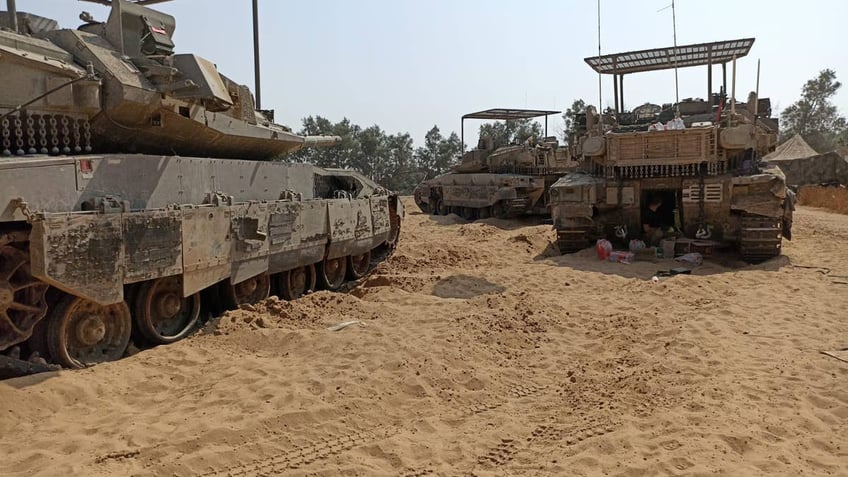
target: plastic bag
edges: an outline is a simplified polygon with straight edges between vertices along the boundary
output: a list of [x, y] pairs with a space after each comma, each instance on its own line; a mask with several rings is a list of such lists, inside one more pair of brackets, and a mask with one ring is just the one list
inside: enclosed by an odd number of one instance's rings
[[645, 249], [646, 245], [644, 241], [637, 239], [632, 239], [629, 243], [629, 250], [632, 252], [636, 252], [634, 251]]
[[635, 255], [633, 252], [614, 251], [610, 253], [608, 260], [613, 262], [624, 263], [632, 263]]
[[613, 248], [610, 241], [605, 239], [598, 239], [596, 243], [596, 249], [598, 256], [599, 260], [605, 260], [609, 258]]
[[681, 118], [675, 118], [668, 121], [665, 126], [665, 130], [680, 130], [685, 129], [685, 124]]
[[694, 252], [689, 253], [679, 256], [675, 260], [679, 261], [693, 264], [697, 265], [701, 265], [703, 262], [703, 256], [700, 253]]

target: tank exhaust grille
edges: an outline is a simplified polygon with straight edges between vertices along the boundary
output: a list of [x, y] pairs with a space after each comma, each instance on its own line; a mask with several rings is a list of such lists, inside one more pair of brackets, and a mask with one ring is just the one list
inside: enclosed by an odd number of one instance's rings
[[[706, 184], [704, 187], [704, 202], [709, 203], [721, 203], [723, 194], [722, 191], [722, 184]], [[700, 199], [700, 186], [697, 184], [693, 184], [682, 191], [682, 198], [683, 202], [698, 202]]]

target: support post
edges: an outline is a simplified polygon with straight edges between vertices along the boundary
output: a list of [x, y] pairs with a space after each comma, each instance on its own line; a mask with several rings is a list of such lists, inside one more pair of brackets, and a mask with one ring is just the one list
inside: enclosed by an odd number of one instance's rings
[[709, 46], [708, 49], [707, 78], [707, 84], [708, 92], [706, 100], [712, 109], [712, 92], [713, 94], [712, 87], [712, 46]]
[[464, 123], [465, 119], [464, 116], [461, 120], [461, 154], [465, 154], [464, 137]]
[[735, 96], [736, 90], [736, 57], [734, 54], [732, 62], [732, 79], [731, 102], [731, 118], [735, 118], [736, 108], [735, 110], [736, 100]]
[[256, 103], [255, 108], [260, 111], [261, 107], [261, 90], [260, 67], [259, 37], [258, 6], [258, 0], [253, 0], [252, 4], [253, 8], [253, 35], [254, 57], [255, 91], [255, 95]]
[[726, 96], [727, 94], [727, 73], [726, 62], [722, 63], [722, 67], [723, 85], [723, 92]]
[[620, 73], [619, 78], [619, 88], [620, 104], [622, 112], [625, 110], [624, 101], [624, 81], [623, 83], [624, 75]]
[[613, 77], [614, 89], [614, 105], [616, 113], [619, 113], [619, 96], [618, 79], [618, 75], [614, 74], [613, 73], [612, 79]]
[[9, 19], [10, 26], [13, 31], [17, 33], [19, 32], [18, 25], [15, 0], [7, 0], [7, 12]]

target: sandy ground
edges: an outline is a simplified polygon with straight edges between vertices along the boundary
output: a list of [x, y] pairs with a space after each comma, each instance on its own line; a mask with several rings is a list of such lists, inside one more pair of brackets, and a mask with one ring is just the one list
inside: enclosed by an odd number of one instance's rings
[[[848, 346], [848, 217], [801, 207], [796, 217], [796, 240], [785, 245], [785, 256], [762, 265], [736, 268], [726, 259], [704, 264], [690, 276], [675, 276], [654, 284], [649, 277], [676, 264], [670, 261], [619, 264], [598, 261], [590, 250], [562, 258], [550, 253], [551, 227], [491, 220], [468, 224], [453, 216], [435, 219], [410, 211], [398, 253], [349, 294], [316, 293], [292, 303], [270, 300], [253, 310], [234, 311], [189, 340], [79, 372], [62, 372], [0, 382], [0, 475], [177, 475], [182, 476], [337, 475], [733, 475], [848, 475], [848, 364], [819, 353]], [[349, 319], [364, 322], [335, 332], [325, 327]]]

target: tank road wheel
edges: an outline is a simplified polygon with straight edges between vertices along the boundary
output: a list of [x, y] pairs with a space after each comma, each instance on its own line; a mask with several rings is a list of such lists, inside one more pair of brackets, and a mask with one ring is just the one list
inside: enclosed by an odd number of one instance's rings
[[191, 332], [200, 315], [201, 298], [199, 293], [186, 297], [182, 297], [182, 281], [179, 276], [171, 276], [147, 282], [141, 285], [134, 301], [135, 307], [134, 319], [138, 330], [144, 338], [155, 344], [163, 344], [175, 342], [183, 338]]
[[345, 281], [347, 265], [347, 257], [340, 257], [333, 259], [326, 259], [317, 265], [317, 277], [318, 285], [324, 289], [333, 291], [338, 290]]
[[470, 207], [460, 207], [460, 211], [462, 218], [468, 221], [472, 221], [476, 220], [477, 216], [477, 209]]
[[479, 209], [478, 210], [478, 218], [481, 219], [488, 219], [491, 215], [491, 207], [484, 207]]
[[746, 215], [742, 217], [740, 234], [739, 251], [744, 261], [751, 263], [759, 263], [780, 255], [782, 240], [782, 227], [780, 219], [776, 217]]
[[491, 208], [491, 213], [490, 211], [491, 216], [500, 219], [507, 218], [507, 211], [503, 201], [496, 202]]
[[270, 294], [270, 276], [267, 271], [260, 274], [240, 282], [234, 285], [227, 281], [223, 282], [223, 286], [222, 293], [226, 303], [229, 308], [236, 308], [241, 305], [248, 304], [254, 304], [267, 298]]
[[440, 198], [436, 200], [436, 204], [434, 206], [434, 212], [436, 215], [440, 215], [444, 216], [449, 214], [449, 207], [445, 205], [444, 200]]
[[589, 227], [568, 227], [568, 228], [557, 229], [557, 244], [560, 254], [568, 254], [577, 252], [586, 248], [589, 246], [588, 235]]
[[31, 336], [35, 324], [44, 317], [47, 311], [47, 306], [45, 295], [48, 285], [32, 277], [27, 253], [17, 248], [10, 246], [1, 246], [0, 251], [0, 350], [12, 344], [23, 341]]
[[51, 311], [47, 328], [47, 345], [53, 360], [65, 367], [72, 368], [80, 368], [99, 363], [117, 360], [123, 356], [131, 336], [131, 315], [128, 305], [124, 302], [106, 306], [72, 295], [65, 295]]
[[363, 254], [348, 257], [347, 270], [347, 279], [354, 280], [361, 278], [367, 274], [370, 268], [371, 252], [369, 251]]
[[280, 273], [278, 278], [277, 287], [282, 297], [287, 300], [294, 300], [304, 295], [308, 290], [314, 286], [314, 281], [315, 271], [314, 266], [303, 266]]

